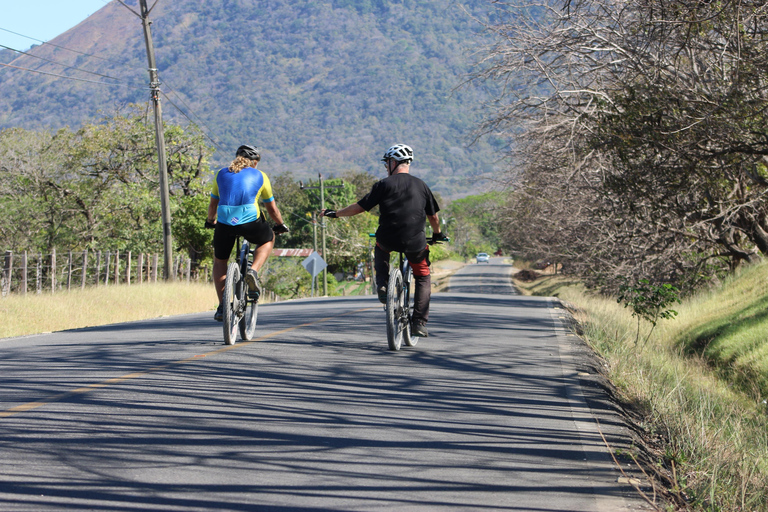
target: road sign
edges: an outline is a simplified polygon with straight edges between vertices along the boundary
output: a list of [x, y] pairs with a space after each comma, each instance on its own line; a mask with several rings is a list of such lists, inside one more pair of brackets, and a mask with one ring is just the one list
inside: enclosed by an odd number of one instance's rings
[[302, 264], [307, 271], [308, 271], [313, 278], [315, 277], [327, 267], [326, 263], [321, 256], [317, 252], [313, 252], [312, 254], [302, 261]]

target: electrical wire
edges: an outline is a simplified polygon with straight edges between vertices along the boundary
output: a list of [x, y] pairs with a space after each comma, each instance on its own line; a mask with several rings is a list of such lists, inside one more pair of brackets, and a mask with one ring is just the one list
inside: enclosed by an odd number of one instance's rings
[[121, 0], [117, 0], [118, 2], [135, 15], [141, 18], [141, 14], [135, 11]]
[[[181, 95], [177, 92], [171, 88], [167, 81], [163, 81], [166, 87], [187, 109], [199, 122], [201, 124], [211, 133], [215, 133], [215, 131], [208, 126], [199, 115], [197, 115], [191, 107], [186, 103]], [[212, 140], [218, 149], [221, 149], [219, 144]]]
[[217, 149], [221, 149], [220, 143], [213, 139], [205, 130], [200, 127], [200, 125], [193, 120], [179, 107], [171, 100], [165, 92], [160, 91], [163, 96], [165, 97], [169, 104], [178, 110], [189, 122], [198, 127], [203, 134]]
[[86, 73], [114, 80], [120, 81], [121, 79], [114, 77], [71, 66], [49, 59], [27, 52], [19, 50], [0, 44], [0, 48], [4, 48], [18, 53], [32, 57], [51, 63], [62, 66], [66, 69], [72, 69], [80, 71]]
[[2, 31], [16, 35], [22, 37], [35, 41], [39, 42], [43, 45], [47, 45], [55, 47], [64, 50], [79, 54], [81, 55], [98, 59], [113, 63], [117, 63], [111, 60], [99, 56], [82, 52], [61, 46], [48, 42], [35, 38], [22, 34], [0, 27], [0, 31]]
[[99, 84], [103, 85], [114, 86], [120, 86], [134, 88], [138, 87], [125, 83], [112, 83], [93, 80], [84, 79], [63, 75], [31, 69], [12, 65], [8, 64], [0, 63], [0, 66], [16, 69], [27, 71], [60, 78], [76, 81]]

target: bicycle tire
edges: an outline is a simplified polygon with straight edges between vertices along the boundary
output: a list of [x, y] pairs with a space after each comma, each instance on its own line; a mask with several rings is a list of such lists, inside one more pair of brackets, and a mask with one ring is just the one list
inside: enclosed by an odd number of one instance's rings
[[402, 321], [404, 322], [403, 331], [403, 340], [406, 346], [412, 347], [417, 345], [418, 341], [418, 337], [412, 336], [411, 329], [411, 325], [413, 310], [413, 305], [411, 302], [411, 296], [410, 289], [412, 281], [412, 270], [408, 264], [405, 274], [403, 286], [404, 292], [403, 310]]
[[[248, 285], [243, 281], [242, 284], [242, 292], [240, 295], [243, 301], [242, 316], [239, 322], [239, 329], [242, 340], [251, 341], [255, 335], [258, 312], [258, 300], [253, 300], [248, 297]], [[244, 278], [248, 270], [251, 266], [252, 261], [249, 241], [244, 240], [239, 257], [240, 274]]]
[[399, 351], [403, 340], [402, 324], [401, 319], [402, 314], [403, 288], [403, 277], [400, 269], [395, 269], [391, 271], [388, 285], [387, 294], [386, 314], [387, 322], [387, 338], [390, 351]]
[[239, 322], [239, 327], [241, 338], [246, 341], [251, 341], [254, 337], [256, 329], [258, 312], [258, 302], [246, 298], [246, 303], [243, 315]]
[[239, 324], [238, 312], [240, 309], [240, 300], [237, 293], [237, 289], [241, 279], [241, 273], [236, 263], [230, 263], [228, 267], [225, 283], [223, 301], [223, 325], [224, 341], [226, 345], [234, 345], [237, 340], [238, 322]]

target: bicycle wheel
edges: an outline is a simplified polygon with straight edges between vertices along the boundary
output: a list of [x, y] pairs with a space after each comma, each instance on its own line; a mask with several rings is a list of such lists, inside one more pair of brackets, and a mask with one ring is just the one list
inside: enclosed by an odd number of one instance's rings
[[224, 341], [226, 345], [234, 345], [236, 341], [239, 320], [238, 313], [241, 309], [240, 300], [238, 296], [237, 289], [241, 279], [241, 273], [236, 263], [230, 263], [228, 267], [226, 276], [223, 300], [223, 323]]
[[403, 328], [403, 340], [406, 346], [413, 347], [418, 343], [418, 337], [411, 335], [411, 325], [413, 310], [413, 305], [411, 302], [411, 296], [410, 289], [412, 281], [412, 269], [408, 265], [404, 277], [403, 289], [404, 293], [402, 321], [404, 323]]
[[[256, 328], [258, 309], [258, 301], [252, 300], [248, 297], [248, 285], [243, 281], [242, 284], [242, 292], [239, 296], [243, 299], [242, 306], [242, 316], [239, 322], [239, 327], [241, 338], [246, 341], [251, 341], [254, 336]], [[246, 239], [243, 244], [240, 256], [239, 255], [240, 274], [244, 277], [251, 266], [252, 261], [250, 247], [250, 245]]]
[[403, 338], [402, 307], [404, 295], [403, 284], [403, 277], [400, 269], [393, 269], [390, 274], [387, 292], [386, 317], [387, 317], [387, 336], [389, 349], [393, 351], [399, 351]]
[[256, 329], [258, 310], [258, 302], [247, 298], [247, 290], [244, 294], [245, 304], [243, 315], [239, 322], [239, 327], [241, 338], [246, 341], [251, 341], [254, 337]]

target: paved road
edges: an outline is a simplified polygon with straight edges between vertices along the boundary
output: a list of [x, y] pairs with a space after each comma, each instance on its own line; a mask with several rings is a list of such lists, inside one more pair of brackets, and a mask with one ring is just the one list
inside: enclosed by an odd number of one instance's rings
[[[434, 295], [429, 338], [396, 353], [387, 350], [383, 310], [373, 297], [304, 300], [261, 307], [259, 341], [223, 347], [220, 326], [211, 320], [212, 312], [0, 341], [0, 511], [97, 510], [102, 511], [409, 510], [621, 511], [643, 507], [630, 487], [617, 483], [618, 474], [595, 428], [594, 414], [599, 414], [609, 439], [621, 440], [622, 425], [578, 372], [583, 365], [576, 338], [566, 334], [556, 303], [549, 299], [496, 294], [452, 292]], [[509, 269], [490, 264], [481, 271], [488, 274], [498, 267], [500, 281]]]
[[465, 266], [462, 271], [455, 274], [449, 279], [448, 291], [455, 293], [480, 293], [510, 295], [518, 295], [519, 293], [510, 280], [510, 276], [513, 270], [512, 266], [503, 262], [507, 259], [500, 257], [491, 257], [489, 263], [476, 263]]

